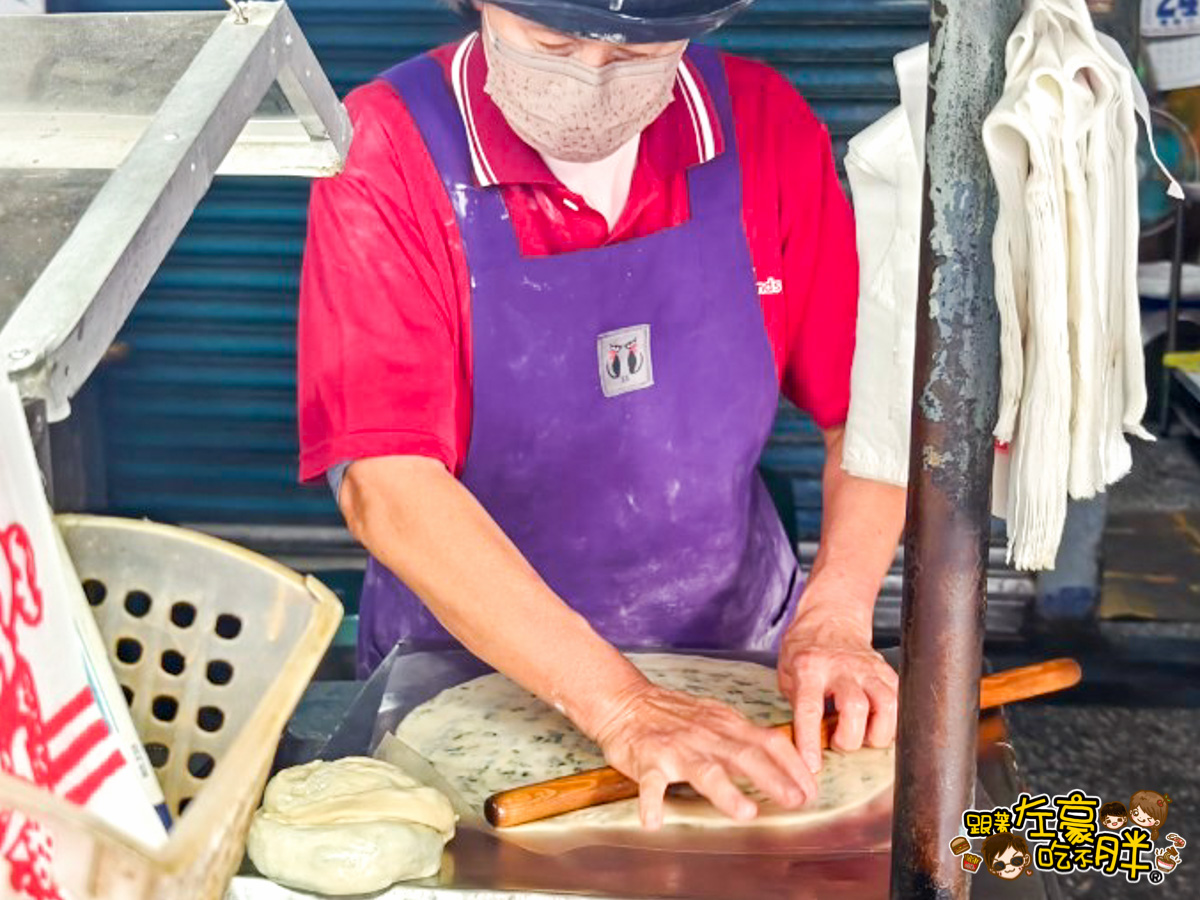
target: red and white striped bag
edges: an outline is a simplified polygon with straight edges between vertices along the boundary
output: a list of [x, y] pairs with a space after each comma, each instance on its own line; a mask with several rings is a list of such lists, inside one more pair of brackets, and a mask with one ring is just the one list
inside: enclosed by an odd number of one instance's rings
[[[167, 834], [115, 735], [109, 730], [87, 679], [80, 643], [74, 629], [69, 586], [61, 564], [54, 528], [17, 390], [0, 376], [0, 771], [31, 781], [92, 812], [119, 831], [150, 848], [162, 845]], [[56, 885], [53, 835], [17, 811], [0, 809], [0, 880], [0, 895], [8, 891], [37, 900], [67, 900]], [[107, 658], [92, 662], [107, 667]]]

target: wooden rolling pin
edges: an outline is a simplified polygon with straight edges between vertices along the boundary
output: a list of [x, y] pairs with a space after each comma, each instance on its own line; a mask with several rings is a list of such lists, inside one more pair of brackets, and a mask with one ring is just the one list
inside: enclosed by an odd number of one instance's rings
[[[487, 821], [497, 827], [511, 827], [577, 810], [635, 797], [638, 793], [638, 785], [611, 767], [603, 767], [501, 792], [490, 796], [484, 805]], [[987, 709], [1067, 689], [1081, 681], [1080, 665], [1071, 658], [1059, 658], [982, 677], [980, 684], [980, 709]], [[828, 747], [837, 722], [837, 713], [825, 715], [821, 725], [821, 747]], [[792, 735], [791, 722], [773, 727]]]

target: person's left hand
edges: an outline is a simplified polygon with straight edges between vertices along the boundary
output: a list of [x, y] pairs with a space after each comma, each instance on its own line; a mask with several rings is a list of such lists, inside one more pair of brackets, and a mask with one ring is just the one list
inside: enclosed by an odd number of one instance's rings
[[891, 744], [896, 734], [899, 677], [895, 671], [872, 646], [870, 613], [857, 612], [840, 597], [821, 597], [812, 583], [801, 601], [801, 608], [783, 638], [778, 664], [780, 688], [793, 705], [795, 742], [803, 760], [815, 774], [821, 767], [820, 727], [827, 696], [832, 696], [839, 720], [830, 742], [836, 750], [855, 751], [864, 745], [882, 748]]

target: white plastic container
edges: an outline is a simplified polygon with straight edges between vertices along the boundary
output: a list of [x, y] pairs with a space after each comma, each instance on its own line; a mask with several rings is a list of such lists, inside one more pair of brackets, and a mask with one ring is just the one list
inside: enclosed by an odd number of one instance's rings
[[[319, 582], [237, 546], [192, 531], [141, 521], [70, 515], [57, 520], [100, 627], [119, 682], [131, 699], [131, 710], [176, 823], [165, 846], [153, 851], [136, 845], [79, 808], [24, 782], [0, 774], [0, 807], [34, 818], [53, 836], [54, 876], [61, 891], [75, 900], [218, 900], [241, 861], [250, 817], [258, 802], [281, 732], [333, 636], [342, 615], [340, 600]], [[0, 899], [22, 897], [2, 878]]]

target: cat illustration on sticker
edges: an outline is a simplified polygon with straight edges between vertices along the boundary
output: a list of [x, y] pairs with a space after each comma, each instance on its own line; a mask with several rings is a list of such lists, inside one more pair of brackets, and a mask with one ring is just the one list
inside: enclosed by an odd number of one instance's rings
[[598, 335], [597, 348], [601, 389], [605, 397], [615, 397], [626, 393], [651, 387], [654, 383], [653, 364], [649, 325], [638, 325]]
[[610, 343], [609, 347], [607, 369], [609, 375], [614, 379], [620, 379], [623, 371], [630, 375], [635, 375], [643, 369], [645, 364], [645, 358], [640, 349], [638, 340], [636, 338], [623, 344], [617, 343]]

